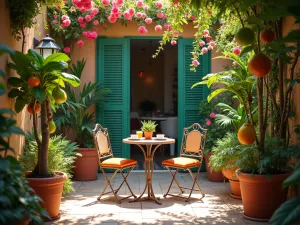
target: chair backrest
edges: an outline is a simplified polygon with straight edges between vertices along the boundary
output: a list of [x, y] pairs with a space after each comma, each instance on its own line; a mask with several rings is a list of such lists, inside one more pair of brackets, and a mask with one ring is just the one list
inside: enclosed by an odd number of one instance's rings
[[178, 128], [178, 118], [176, 117], [167, 117], [167, 119], [166, 120], [161, 122], [160, 124], [162, 132], [163, 133], [168, 137], [173, 138], [177, 138]]
[[113, 156], [111, 145], [107, 128], [103, 128], [100, 124], [96, 124], [94, 131], [93, 129], [93, 134], [95, 146], [98, 153], [99, 160], [100, 159], [106, 158], [110, 157], [114, 157]]
[[190, 127], [186, 128], [184, 128], [183, 133], [181, 147], [181, 151], [180, 155], [183, 156], [198, 157], [202, 159], [203, 157], [204, 150], [206, 139], [207, 133], [207, 129], [202, 128], [198, 123], [193, 123]]

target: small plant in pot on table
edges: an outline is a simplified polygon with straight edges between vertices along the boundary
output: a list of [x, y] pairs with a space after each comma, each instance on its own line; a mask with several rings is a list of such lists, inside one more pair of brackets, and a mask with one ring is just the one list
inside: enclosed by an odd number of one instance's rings
[[[63, 185], [66, 179], [66, 174], [60, 171], [50, 172], [48, 163], [48, 153], [50, 134], [54, 132], [56, 127], [53, 121], [51, 110], [56, 101], [60, 103], [66, 100], [67, 96], [65, 92], [60, 88], [65, 86], [65, 82], [69, 83], [73, 86], [79, 86], [80, 81], [76, 76], [61, 71], [68, 67], [67, 61], [71, 59], [65, 54], [61, 53], [57, 53], [50, 55], [45, 59], [35, 51], [30, 49], [26, 55], [20, 52], [12, 52], [10, 55], [12, 62], [8, 65], [13, 69], [17, 71], [18, 77], [10, 77], [8, 80], [9, 84], [13, 87], [7, 95], [11, 98], [16, 98], [14, 106], [17, 113], [21, 112], [26, 105], [27, 111], [32, 114], [34, 135], [38, 148], [37, 162], [33, 170], [26, 173], [26, 178], [29, 182], [29, 186], [34, 189], [36, 193], [40, 196], [43, 201], [40, 205], [46, 209], [52, 220], [60, 217], [59, 209], [62, 195]], [[40, 132], [38, 132], [37, 119], [40, 119]], [[37, 116], [40, 109], [40, 117]], [[38, 82], [32, 82], [33, 80]], [[41, 107], [36, 107], [38, 105]]]
[[[73, 180], [85, 181], [96, 180], [97, 178], [98, 164], [99, 164], [97, 151], [93, 146], [92, 130], [93, 130], [95, 123], [95, 113], [91, 110], [95, 105], [100, 106], [103, 104], [105, 97], [108, 92], [108, 90], [101, 87], [102, 86], [98, 83], [89, 82], [89, 83], [84, 84], [82, 88], [72, 88], [68, 85], [66, 85], [66, 92], [68, 96], [68, 100], [63, 104], [61, 104], [54, 115], [54, 120], [59, 130], [69, 138], [75, 141], [79, 147], [76, 151], [81, 154], [81, 157], [76, 157], [73, 170]], [[81, 78], [82, 72], [85, 66], [86, 60], [82, 59], [77, 61], [77, 63], [70, 66], [69, 71], [79, 79]]]
[[141, 129], [144, 133], [145, 140], [146, 139], [152, 139], [153, 133], [154, 131], [155, 133], [156, 127], [158, 124], [154, 121], [148, 120], [150, 121], [142, 121], [142, 125]]

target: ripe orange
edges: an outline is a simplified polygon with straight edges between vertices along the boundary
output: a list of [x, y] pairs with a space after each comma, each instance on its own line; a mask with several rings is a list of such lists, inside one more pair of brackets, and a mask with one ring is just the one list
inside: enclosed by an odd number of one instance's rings
[[251, 144], [255, 141], [256, 135], [255, 129], [253, 125], [249, 123], [244, 123], [240, 128], [238, 132], [238, 140], [239, 140], [241, 144], [247, 145]]
[[270, 72], [272, 64], [271, 65], [271, 61], [268, 56], [267, 56], [263, 54], [259, 54], [255, 55], [249, 60], [248, 65], [249, 71], [254, 75], [258, 77], [262, 77], [266, 75]]
[[[40, 107], [41, 107], [40, 103], [37, 102], [35, 105], [34, 109], [34, 113], [36, 113], [40, 111]], [[27, 111], [31, 114], [33, 114], [33, 104], [29, 104], [27, 107]]]
[[35, 76], [30, 76], [32, 77], [29, 77], [28, 81], [27, 81], [29, 86], [31, 87], [35, 87], [39, 86], [40, 82], [40, 79], [39, 78]]
[[60, 103], [64, 103], [67, 99], [67, 95], [64, 90], [59, 87], [57, 87], [53, 90], [52, 94], [53, 98], [54, 98], [55, 102]]
[[51, 121], [48, 121], [49, 131], [50, 134], [54, 133], [56, 130], [56, 126], [53, 120], [49, 120]]
[[273, 31], [268, 29], [264, 29], [260, 34], [260, 39], [262, 42], [267, 44], [268, 43], [272, 42], [275, 38], [275, 33]]

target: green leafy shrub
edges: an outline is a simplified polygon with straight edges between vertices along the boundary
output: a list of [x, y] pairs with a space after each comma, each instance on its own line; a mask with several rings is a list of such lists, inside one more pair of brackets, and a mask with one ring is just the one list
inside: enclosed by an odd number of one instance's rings
[[[74, 143], [72, 143], [61, 136], [51, 136], [49, 144], [49, 153], [48, 158], [49, 166], [49, 170], [52, 174], [56, 171], [61, 171], [66, 173], [68, 177], [64, 184], [63, 190], [63, 194], [72, 193], [74, 190], [72, 186], [73, 182], [71, 180], [72, 174], [71, 176], [71, 172], [74, 162], [73, 164], [75, 158], [82, 155], [74, 151], [79, 147]], [[20, 157], [20, 162], [23, 167], [26, 171], [32, 171], [34, 168], [38, 160], [37, 156], [38, 147], [33, 134], [29, 132], [26, 136], [26, 140], [24, 148], [24, 152], [21, 158]]]
[[157, 125], [155, 121], [148, 120], [150, 121], [142, 121], [142, 126], [141, 130], [143, 131], [150, 132], [155, 132], [156, 128], [156, 127], [158, 124]]

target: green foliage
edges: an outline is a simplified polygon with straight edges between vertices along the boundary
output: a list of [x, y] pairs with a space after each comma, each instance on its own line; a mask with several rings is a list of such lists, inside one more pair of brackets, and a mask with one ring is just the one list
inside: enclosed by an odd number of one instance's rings
[[151, 132], [155, 132], [156, 128], [157, 125], [159, 124], [156, 124], [156, 121], [147, 120], [149, 121], [141, 121], [142, 125], [141, 129], [142, 131]]
[[210, 164], [213, 170], [216, 171], [220, 171], [225, 168], [230, 168], [231, 164], [229, 163], [234, 161], [239, 158], [242, 151], [240, 147], [240, 144], [235, 133], [226, 133], [226, 135], [221, 139], [217, 140], [215, 145], [212, 150], [213, 154], [210, 159]]
[[[221, 113], [219, 106], [217, 108], [218, 102], [224, 102], [224, 104], [233, 105], [232, 96], [230, 93], [223, 93], [216, 98], [212, 100], [212, 101], [208, 103], [206, 99], [202, 100], [200, 104], [199, 109], [201, 117], [200, 123], [201, 125], [202, 126], [208, 130], [207, 139], [206, 137], [205, 154], [206, 154], [211, 151], [216, 143], [216, 140], [224, 137], [224, 135], [231, 129], [228, 127], [220, 126], [216, 121], [216, 115], [218, 115]], [[215, 115], [214, 117], [213, 115], [214, 113]], [[213, 113], [212, 115], [210, 114]]]
[[7, 158], [0, 157], [0, 220], [0, 224], [21, 224], [18, 222], [24, 221], [29, 218], [30, 224], [44, 224], [43, 219], [39, 216], [49, 217], [46, 211], [40, 207], [40, 203], [41, 199], [36, 195], [32, 194], [33, 190], [27, 185], [27, 182], [24, 177], [24, 173], [18, 161], [12, 156], [5, 157]]
[[[300, 217], [300, 196], [296, 196], [283, 203], [275, 212], [269, 222], [270, 222], [271, 225], [288, 225], [292, 224], [297, 221]], [[298, 164], [291, 175], [284, 181], [284, 186], [285, 188], [290, 185], [295, 185], [300, 184], [300, 163], [298, 163]]]
[[[59, 171], [65, 172], [67, 175], [67, 179], [64, 184], [63, 190], [63, 194], [67, 194], [73, 192], [74, 190], [72, 186], [73, 182], [71, 181], [72, 175], [72, 168], [74, 165], [74, 161], [76, 157], [82, 156], [74, 151], [79, 147], [74, 143], [70, 142], [61, 136], [51, 136], [50, 140], [48, 152], [49, 172], [53, 174], [54, 172]], [[28, 133], [26, 136], [26, 140], [24, 148], [24, 152], [20, 159], [20, 162], [25, 171], [29, 171], [33, 170], [38, 160], [38, 147], [36, 142], [32, 133]]]

